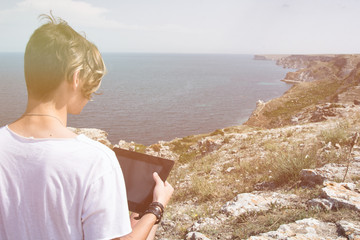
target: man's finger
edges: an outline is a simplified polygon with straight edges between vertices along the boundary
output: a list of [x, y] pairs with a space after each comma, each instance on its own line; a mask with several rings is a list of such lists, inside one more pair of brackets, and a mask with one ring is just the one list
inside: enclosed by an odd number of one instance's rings
[[154, 180], [157, 184], [161, 182], [162, 183], [163, 183], [162, 179], [160, 177], [157, 172], [154, 172], [153, 174], [153, 178]]

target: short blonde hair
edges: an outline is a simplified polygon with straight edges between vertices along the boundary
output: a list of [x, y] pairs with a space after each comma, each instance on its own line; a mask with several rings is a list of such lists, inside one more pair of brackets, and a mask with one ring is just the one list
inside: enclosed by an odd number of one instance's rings
[[72, 81], [74, 75], [78, 70], [84, 97], [90, 99], [92, 94], [96, 92], [106, 71], [105, 65], [101, 55], [96, 46], [74, 30], [63, 20], [50, 15], [40, 15], [41, 18], [49, 21], [36, 29], [30, 38], [26, 48], [24, 59], [24, 70], [26, 83], [29, 95], [33, 97], [42, 99], [48, 97], [60, 84], [63, 80]]

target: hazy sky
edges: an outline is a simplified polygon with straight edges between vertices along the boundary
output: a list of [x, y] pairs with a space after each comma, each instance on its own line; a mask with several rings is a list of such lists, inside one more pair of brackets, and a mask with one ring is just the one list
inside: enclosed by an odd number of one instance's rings
[[354, 0], [100, 0], [14, 0], [10, 1], [0, 0], [0, 52], [9, 51], [23, 52], [31, 33], [41, 24], [36, 16], [42, 13], [48, 13], [51, 9], [55, 15], [64, 19], [77, 31], [85, 32], [88, 38], [96, 44], [102, 52], [151, 52], [184, 53], [242, 53], [246, 54], [267, 53], [360, 53], [360, 0]]

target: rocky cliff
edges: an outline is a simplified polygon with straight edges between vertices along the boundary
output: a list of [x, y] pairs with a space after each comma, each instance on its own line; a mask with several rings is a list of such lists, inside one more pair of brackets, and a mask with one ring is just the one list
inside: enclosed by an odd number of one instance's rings
[[292, 55], [288, 56], [282, 57], [276, 60], [276, 64], [279, 65], [283, 66], [284, 68], [288, 68], [297, 69], [310, 67], [314, 62], [328, 62], [332, 60], [336, 55]]
[[357, 55], [322, 55], [318, 56], [314, 55], [309, 56], [307, 55], [293, 55], [281, 58], [276, 61], [276, 64], [283, 66], [284, 68], [297, 69], [295, 72], [290, 72], [284, 77], [283, 81], [290, 83], [307, 82], [322, 79], [327, 79], [331, 78], [335, 79], [340, 80], [349, 75], [356, 66], [360, 61], [360, 57]]
[[[291, 56], [280, 60], [281, 63], [288, 64], [308, 66], [297, 71], [288, 73], [285, 78], [289, 82], [303, 84], [296, 84], [281, 97], [259, 105], [245, 124], [248, 125], [268, 128], [289, 125], [294, 125], [307, 122], [315, 122], [330, 117], [335, 114], [337, 116], [346, 114], [346, 106], [356, 103], [360, 98], [360, 91], [359, 87], [360, 75], [360, 59], [359, 55], [336, 55], [332, 57], [328, 56], [319, 58], [312, 56], [309, 58], [302, 56]], [[294, 63], [299, 58], [299, 64]]]
[[161, 141], [150, 146], [146, 146], [120, 141], [118, 146], [124, 148], [173, 159], [177, 162], [168, 180], [175, 186], [175, 193], [157, 233], [157, 239], [334, 239], [360, 239], [360, 144], [357, 133], [360, 132], [360, 89], [359, 85], [360, 71], [358, 56], [354, 55], [336, 56], [316, 57], [292, 56], [281, 61], [288, 61], [287, 66], [296, 66], [314, 73], [311, 81], [299, 81], [281, 97], [267, 102], [259, 101], [252, 115], [244, 125], [215, 130], [211, 133], [178, 138], [168, 142]]

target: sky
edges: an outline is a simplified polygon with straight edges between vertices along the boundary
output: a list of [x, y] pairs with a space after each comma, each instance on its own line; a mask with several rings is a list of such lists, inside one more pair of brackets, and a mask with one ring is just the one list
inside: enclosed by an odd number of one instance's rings
[[52, 10], [53, 14], [66, 20], [76, 31], [85, 33], [88, 39], [97, 45], [101, 52], [172, 53], [214, 53], [237, 54], [303, 54], [360, 53], [360, 0], [354, 0], [100, 0], [0, 0], [0, 52], [24, 52], [26, 44], [33, 31], [43, 23], [38, 18], [39, 14], [48, 13]]

